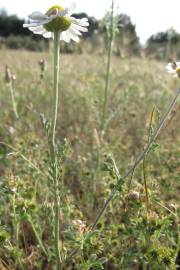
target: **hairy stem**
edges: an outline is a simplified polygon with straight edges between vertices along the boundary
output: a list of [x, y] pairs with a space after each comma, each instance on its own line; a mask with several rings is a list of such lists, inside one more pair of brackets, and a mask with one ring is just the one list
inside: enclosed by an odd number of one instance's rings
[[58, 31], [56, 32], [54, 32], [54, 83], [53, 102], [53, 112], [52, 121], [51, 140], [51, 155], [54, 159], [55, 152], [54, 154], [55, 148], [55, 137], [57, 118], [58, 104], [59, 88], [58, 90], [59, 78], [59, 67], [60, 53], [59, 55], [60, 49], [60, 32]]
[[60, 213], [60, 203], [59, 190], [59, 186], [58, 181], [59, 183], [58, 173], [57, 169], [58, 171], [57, 165], [54, 166], [56, 166], [55, 170], [54, 183], [54, 199], [55, 209], [54, 214], [55, 212], [54, 223], [54, 242], [56, 257], [57, 270], [63, 269], [62, 268], [62, 259], [60, 253], [59, 239], [60, 229], [60, 219], [59, 221]]
[[61, 270], [61, 259], [60, 252], [59, 239], [60, 225], [59, 221], [60, 211], [59, 194], [58, 175], [58, 171], [56, 159], [55, 148], [55, 136], [57, 119], [58, 101], [59, 91], [58, 87], [59, 81], [59, 65], [60, 53], [59, 55], [60, 49], [60, 33], [61, 32], [58, 31], [54, 32], [54, 80], [53, 109], [53, 114], [51, 132], [50, 145], [50, 149], [51, 161], [53, 165], [54, 167], [55, 165], [55, 173], [53, 181], [54, 189], [54, 203], [55, 207], [54, 228], [54, 245], [56, 260], [56, 268], [57, 270]]

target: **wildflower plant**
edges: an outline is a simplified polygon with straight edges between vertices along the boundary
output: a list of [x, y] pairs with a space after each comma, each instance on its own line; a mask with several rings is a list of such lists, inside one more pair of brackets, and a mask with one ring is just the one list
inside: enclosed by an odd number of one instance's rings
[[[102, 207], [99, 211], [95, 218], [91, 227], [92, 232], [96, 230], [100, 221], [108, 207], [112, 202], [115, 197], [124, 193], [124, 188], [126, 184], [125, 182], [127, 178], [132, 176], [137, 168], [145, 159], [154, 147], [157, 138], [160, 132], [166, 123], [169, 116], [172, 112], [175, 106], [180, 94], [180, 87], [176, 93], [172, 101], [171, 101], [164, 114], [160, 119], [155, 129], [151, 133], [147, 143], [143, 150], [135, 160], [134, 164], [130, 168], [125, 174], [124, 176], [121, 175], [115, 160], [112, 155], [107, 155], [104, 166], [104, 170], [108, 172], [111, 177], [114, 178], [116, 182], [111, 191], [109, 195], [105, 201]], [[128, 200], [134, 201], [136, 208], [142, 207], [143, 210], [145, 208], [142, 204], [142, 200], [140, 200], [140, 196], [139, 191], [133, 191], [127, 195]], [[179, 255], [177, 255], [179, 248], [179, 228], [177, 214], [173, 214], [175, 221], [177, 224], [177, 239], [176, 248], [177, 252], [175, 258]], [[143, 231], [141, 227], [138, 233], [147, 234], [147, 239], [150, 239], [148, 230], [151, 230], [145, 224]], [[70, 254], [70, 258], [74, 256], [79, 252], [79, 248], [73, 250]], [[175, 259], [172, 260], [169, 255], [168, 259], [168, 263], [174, 266]], [[127, 269], [129, 269], [129, 261], [127, 258], [125, 261]], [[145, 257], [141, 263], [147, 265]], [[146, 218], [149, 223], [149, 217], [146, 212]], [[129, 222], [127, 219], [127, 215], [125, 212], [125, 219]], [[146, 209], [147, 211], [147, 197], [146, 198]], [[152, 212], [153, 205], [152, 203], [151, 208]], [[163, 205], [159, 204], [161, 207], [165, 207]], [[134, 211], [132, 208], [132, 212], [134, 216]], [[165, 208], [170, 212], [169, 208]], [[132, 238], [132, 234], [130, 234], [130, 238]], [[147, 195], [147, 191], [145, 188], [146, 195]], [[130, 253], [129, 256], [133, 257]], [[142, 218], [140, 216], [140, 221]], [[149, 207], [149, 201], [148, 204]], [[126, 252], [129, 253], [129, 251]], [[123, 262], [123, 257], [122, 260]]]
[[59, 245], [60, 225], [59, 216], [60, 218], [60, 197], [62, 194], [62, 188], [60, 183], [62, 178], [61, 171], [62, 160], [64, 157], [63, 152], [57, 150], [55, 139], [56, 128], [58, 108], [59, 92], [59, 72], [60, 50], [60, 39], [68, 43], [72, 40], [79, 43], [79, 36], [82, 36], [81, 32], [87, 32], [89, 24], [87, 18], [77, 19], [72, 16], [71, 15], [76, 7], [73, 3], [70, 7], [64, 8], [58, 5], [53, 6], [44, 14], [40, 12], [34, 12], [29, 16], [30, 22], [23, 25], [35, 34], [41, 35], [46, 38], [53, 38], [54, 42], [54, 82], [53, 103], [52, 110], [53, 108], [52, 121], [49, 123], [42, 114], [41, 118], [43, 125], [45, 129], [48, 141], [50, 158], [49, 176], [51, 181], [53, 185], [52, 193], [54, 198], [54, 242], [54, 248], [56, 256], [56, 260], [57, 270], [62, 269], [63, 260], [62, 249]]
[[40, 12], [34, 12], [30, 15], [29, 16], [30, 22], [26, 24], [22, 25], [26, 28], [27, 28], [35, 34], [41, 35], [46, 38], [52, 38], [57, 41], [58, 40], [63, 40], [68, 43], [72, 40], [76, 41], [74, 42], [79, 42], [79, 36], [82, 36], [81, 32], [88, 32], [87, 28], [89, 25], [88, 20], [87, 18], [77, 19], [70, 15], [73, 13], [73, 12], [75, 8], [75, 4], [71, 4], [70, 6], [66, 8], [62, 8], [61, 6], [57, 5], [52, 6], [48, 11], [44, 14]]
[[[163, 204], [158, 193], [159, 189], [152, 185], [158, 181], [151, 182], [147, 165], [147, 161], [157, 147], [156, 140], [162, 129], [166, 126], [167, 120], [173, 111], [180, 93], [179, 89], [173, 99], [167, 106], [164, 114], [160, 117], [159, 112], [157, 119], [153, 116], [158, 112], [153, 109], [148, 126], [147, 142], [128, 169], [126, 169], [127, 163], [121, 163], [120, 170], [114, 154], [104, 153], [108, 149], [102, 147], [107, 124], [108, 101], [112, 47], [117, 24], [114, 14], [115, 6], [112, 0], [111, 12], [107, 25], [108, 41], [108, 56], [102, 116], [100, 120], [99, 134], [95, 128], [94, 132], [95, 150], [97, 150], [97, 163], [95, 167], [92, 159], [87, 165], [92, 163], [86, 172], [86, 163], [88, 159], [81, 155], [77, 149], [78, 159], [74, 161], [75, 167], [69, 157], [70, 145], [67, 139], [59, 144], [56, 138], [56, 127], [59, 99], [59, 74], [60, 40], [67, 42], [71, 40], [78, 41], [81, 33], [87, 31], [88, 22], [86, 18], [78, 20], [70, 16], [74, 6], [64, 9], [60, 6], [53, 6], [45, 14], [37, 12], [30, 15], [30, 23], [23, 25], [29, 28], [33, 33], [42, 35], [46, 38], [54, 38], [54, 81], [52, 109], [52, 117], [50, 121], [42, 114], [40, 116], [47, 140], [48, 149], [43, 154], [40, 146], [36, 162], [33, 154], [29, 160], [24, 153], [25, 149], [20, 150], [21, 144], [18, 148], [0, 142], [0, 148], [5, 147], [5, 155], [13, 157], [13, 174], [8, 177], [9, 181], [0, 184], [0, 204], [9, 204], [1, 210], [0, 229], [0, 268], [4, 269], [4, 265], [9, 268], [22, 269], [54, 269], [58, 270], [79, 269], [121, 269], [125, 270], [134, 269], [176, 269], [175, 260], [179, 251], [179, 223], [176, 206]], [[96, 174], [94, 178], [101, 179], [103, 188], [99, 186], [92, 191], [87, 188], [87, 181], [78, 182], [79, 178], [88, 179], [93, 187], [91, 171]], [[179, 74], [179, 63], [169, 65], [174, 76]], [[5, 226], [7, 217], [5, 214], [8, 210], [12, 211], [10, 226]], [[35, 139], [35, 149], [30, 141], [30, 147], [26, 147], [29, 153], [33, 148], [36, 156], [38, 143]], [[78, 192], [71, 190], [71, 175]], [[91, 198], [95, 199], [92, 209], [88, 209]], [[41, 72], [44, 74], [44, 61], [40, 61]], [[11, 77], [7, 71], [6, 78], [8, 84]], [[102, 164], [99, 163], [102, 154], [105, 154]], [[14, 157], [18, 157], [20, 162], [14, 163]], [[5, 187], [9, 195], [4, 197]], [[63, 182], [68, 175], [67, 185]], [[140, 166], [143, 162], [143, 174]], [[74, 171], [78, 166], [78, 172]], [[21, 176], [15, 176], [18, 172]], [[12, 237], [9, 236], [12, 230]], [[79, 114], [79, 104], [77, 101]]]
[[169, 73], [173, 75], [175, 77], [179, 77], [180, 79], [180, 62], [178, 61], [176, 62], [172, 62], [168, 63], [168, 66], [167, 64], [166, 68], [168, 72]]

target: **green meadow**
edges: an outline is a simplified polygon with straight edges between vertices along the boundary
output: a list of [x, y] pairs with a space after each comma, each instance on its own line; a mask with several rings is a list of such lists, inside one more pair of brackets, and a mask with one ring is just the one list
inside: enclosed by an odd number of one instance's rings
[[[102, 135], [100, 129], [102, 114], [107, 62], [106, 55], [100, 53], [78, 54], [60, 54], [60, 73], [58, 115], [56, 133], [56, 142], [60, 158], [60, 179], [58, 184], [60, 188], [59, 244], [63, 263], [62, 270], [89, 270], [99, 269], [112, 270], [172, 270], [178, 269], [179, 234], [178, 207], [180, 185], [179, 178], [180, 161], [179, 156], [180, 150], [179, 99], [166, 120], [157, 138], [142, 161], [124, 181], [117, 185], [117, 175], [124, 176], [134, 163], [147, 144], [174, 96], [179, 85], [179, 79], [171, 77], [166, 70], [166, 62], [140, 57], [124, 57], [112, 56], [105, 126]], [[0, 210], [0, 270], [18, 269], [47, 270], [55, 269], [56, 259], [53, 243], [54, 204], [53, 195], [55, 191], [51, 183], [51, 169], [49, 165], [48, 144], [45, 131], [48, 121], [51, 121], [53, 88], [53, 64], [51, 52], [34, 52], [1, 49], [0, 54]], [[6, 64], [17, 78], [12, 83], [18, 115], [17, 120], [13, 111], [10, 84], [4, 80]], [[92, 231], [92, 225], [107, 199], [116, 186], [118, 190]], [[45, 70], [41, 71], [39, 62], [42, 58], [46, 61]], [[73, 250], [77, 251], [71, 257]]]

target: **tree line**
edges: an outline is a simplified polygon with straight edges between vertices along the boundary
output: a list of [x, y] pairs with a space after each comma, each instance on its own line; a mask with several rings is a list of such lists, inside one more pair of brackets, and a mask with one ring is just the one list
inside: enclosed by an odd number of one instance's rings
[[[172, 55], [176, 58], [180, 57], [180, 34], [173, 29], [170, 29], [165, 32], [161, 32], [151, 36], [147, 41], [144, 48], [141, 47], [137, 33], [135, 24], [133, 24], [130, 17], [125, 14], [121, 14], [116, 17], [118, 29], [116, 36], [114, 47], [114, 53], [122, 57], [128, 56], [132, 54], [138, 55], [143, 51], [147, 55], [151, 55], [160, 59], [163, 58], [168, 58]], [[34, 35], [27, 29], [22, 27], [24, 20], [19, 18], [15, 15], [8, 15], [5, 10], [0, 10], [0, 48], [4, 46], [13, 49], [20, 49], [22, 48], [30, 50], [41, 50], [48, 49], [49, 45], [49, 41], [44, 39], [38, 35]], [[84, 39], [82, 43], [88, 41], [88, 46], [85, 46], [87, 50], [92, 51], [97, 50], [101, 53], [106, 47], [107, 41], [105, 21], [106, 21], [106, 14], [102, 20], [98, 20], [94, 17], [90, 17], [85, 13], [80, 13], [72, 15], [78, 18], [88, 17], [90, 24], [88, 33], [84, 33]], [[63, 51], [71, 53], [75, 51], [83, 52], [83, 46], [80, 44], [63, 44]]]

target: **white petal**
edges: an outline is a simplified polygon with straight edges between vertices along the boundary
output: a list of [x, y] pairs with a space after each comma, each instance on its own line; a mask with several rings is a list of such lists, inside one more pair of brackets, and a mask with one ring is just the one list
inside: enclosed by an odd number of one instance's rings
[[35, 12], [34, 12], [28, 16], [31, 20], [39, 20], [37, 21], [42, 20], [43, 20], [48, 18], [48, 16], [43, 14], [43, 13], [37, 11]]
[[71, 37], [70, 35], [71, 39], [78, 43], [80, 40], [78, 36], [76, 35], [71, 35]]
[[68, 13], [67, 9], [63, 9], [65, 10], [62, 10], [58, 12], [58, 16], [61, 16], [59, 17], [63, 16], [62, 17], [68, 15]]
[[40, 23], [39, 25], [36, 23], [29, 23], [27, 24], [23, 24], [23, 27], [26, 28], [35, 27], [41, 25]]
[[81, 21], [88, 22], [88, 26], [89, 25], [88, 18], [83, 18], [79, 20]]
[[53, 37], [53, 33], [52, 32], [48, 32], [46, 31], [43, 35], [43, 37], [48, 38], [52, 38]]
[[168, 73], [172, 74], [176, 74], [176, 71], [174, 70], [168, 70]]
[[82, 32], [88, 32], [88, 29], [79, 25], [72, 23], [72, 26], [73, 28]]
[[74, 11], [76, 7], [76, 6], [75, 2], [71, 3], [65, 10], [66, 10], [68, 15], [70, 16]]
[[45, 19], [41, 21], [32, 22], [25, 24], [23, 24], [23, 27], [26, 27], [24, 28], [29, 27], [27, 28], [31, 27], [35, 27], [49, 23], [52, 19], [50, 17], [49, 19]]
[[77, 34], [73, 32], [73, 29], [69, 28], [67, 31], [70, 36], [70, 38], [76, 42], [79, 42], [80, 40]]
[[168, 68], [172, 68], [172, 63], [167, 63], [169, 64], [165, 67]]
[[167, 71], [170, 72], [168, 71], [173, 71], [175, 70], [171, 68], [173, 67], [166, 67]]
[[81, 36], [83, 34], [81, 32], [73, 27], [73, 25], [71, 25], [71, 27], [67, 30], [70, 30], [71, 33]]
[[63, 31], [60, 35], [60, 40], [63, 40], [68, 43], [70, 42], [70, 36], [68, 32], [67, 31]]
[[77, 43], [80, 41], [79, 37], [77, 36], [71, 36], [71, 39]]
[[173, 66], [173, 63], [168, 63], [168, 65], [166, 67], [167, 70], [170, 70], [175, 71], [176, 67], [176, 65], [174, 63], [175, 66]]
[[75, 17], [71, 17], [71, 19], [73, 23], [81, 26], [86, 26], [84, 27], [89, 26], [89, 23], [86, 18], [79, 19], [73, 18]]
[[42, 35], [46, 32], [47, 32], [45, 28], [43, 26], [39, 26], [37, 27], [30, 27], [29, 30], [30, 30], [34, 33], [37, 34]]

